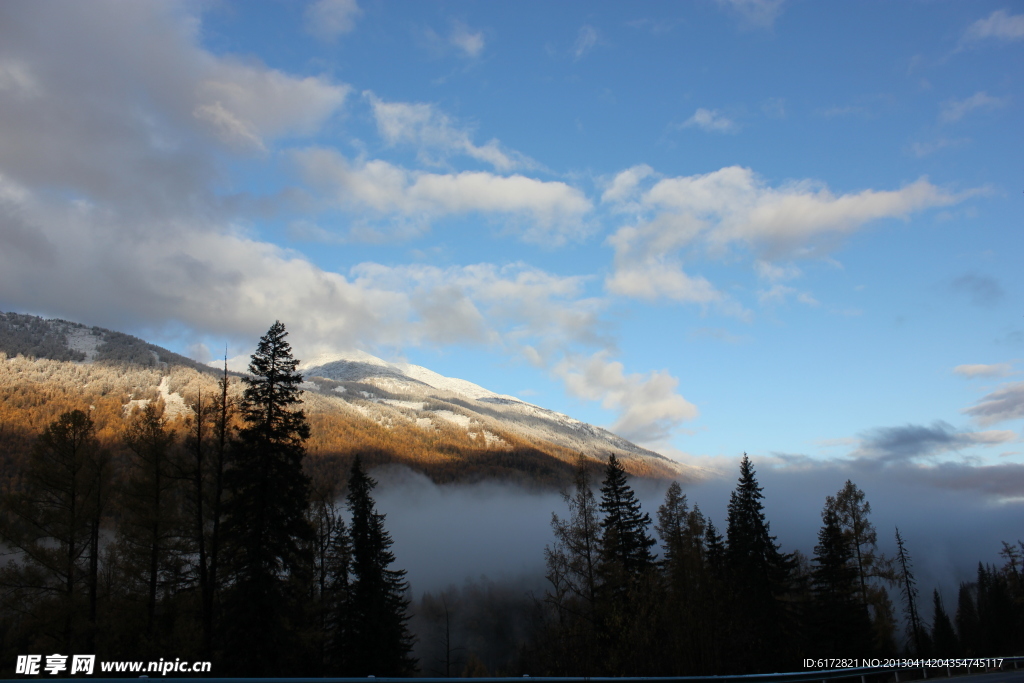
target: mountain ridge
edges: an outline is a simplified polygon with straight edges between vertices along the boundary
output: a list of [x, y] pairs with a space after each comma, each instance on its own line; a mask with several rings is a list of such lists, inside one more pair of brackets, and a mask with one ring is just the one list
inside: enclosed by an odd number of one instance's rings
[[[599, 464], [615, 454], [634, 475], [660, 479], [703, 480], [711, 471], [677, 462], [632, 443], [604, 429], [506, 395], [499, 394], [466, 380], [444, 376], [421, 366], [389, 362], [362, 351], [320, 354], [301, 363], [305, 407], [314, 429], [310, 452], [323, 462], [344, 461], [357, 452], [377, 464], [402, 463], [447, 480], [484, 477], [529, 479], [534, 476], [549, 483], [565, 482], [576, 452]], [[55, 362], [73, 365], [62, 389], [70, 403], [78, 392], [84, 401], [100, 383], [112, 397], [117, 393], [123, 415], [152, 400], [162, 400], [170, 417], [187, 417], [189, 397], [200, 391], [206, 396], [212, 390], [218, 370], [127, 334], [63, 320], [48, 320], [23, 314], [0, 313], [0, 349], [8, 358], [2, 369], [12, 370], [12, 363], [21, 353], [18, 377], [0, 375], [4, 391], [12, 383], [26, 383], [31, 363]], [[88, 379], [105, 363], [137, 368], [134, 380], [114, 386]]]

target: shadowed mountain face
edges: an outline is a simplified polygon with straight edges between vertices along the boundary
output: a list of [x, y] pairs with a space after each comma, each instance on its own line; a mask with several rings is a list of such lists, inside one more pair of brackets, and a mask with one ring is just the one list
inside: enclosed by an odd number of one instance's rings
[[[360, 351], [321, 356], [302, 364], [305, 409], [311, 419], [313, 434], [308, 445], [311, 459], [330, 469], [343, 468], [356, 452], [375, 465], [398, 463], [417, 469], [439, 481], [510, 479], [542, 485], [555, 485], [567, 482], [573, 458], [580, 452], [599, 465], [614, 453], [633, 475], [658, 479], [698, 480], [709, 474], [699, 468], [683, 465], [627, 441], [606, 430], [508, 396], [495, 393], [466, 380], [445, 377], [420, 366], [388, 362]], [[169, 418], [187, 418], [190, 404], [198, 393], [210, 396], [215, 389], [216, 370], [132, 336], [95, 327], [13, 313], [0, 314], [0, 351], [7, 357], [0, 365], [0, 398], [19, 393], [18, 409], [5, 409], [2, 419], [36, 429], [56, 407], [44, 394], [58, 390], [70, 409], [103, 401], [110, 403], [108, 414], [127, 413], [152, 400], [163, 400]], [[116, 434], [122, 426], [108, 425], [108, 433]], [[233, 393], [241, 393], [238, 379]]]

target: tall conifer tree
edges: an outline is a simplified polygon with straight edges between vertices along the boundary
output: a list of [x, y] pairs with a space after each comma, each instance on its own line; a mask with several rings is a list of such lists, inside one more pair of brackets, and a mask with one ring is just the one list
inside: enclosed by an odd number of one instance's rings
[[745, 453], [740, 464], [740, 476], [737, 487], [732, 493], [728, 507], [727, 544], [726, 556], [729, 575], [734, 587], [734, 619], [738, 620], [736, 627], [749, 636], [734, 654], [736, 667], [749, 671], [782, 665], [787, 659], [783, 611], [776, 597], [786, 591], [789, 578], [789, 559], [781, 553], [764, 514], [762, 489], [756, 479], [753, 466]]
[[628, 577], [635, 577], [654, 566], [654, 557], [650, 549], [656, 543], [649, 533], [651, 522], [649, 515], [641, 512], [641, 505], [627, 481], [627, 475], [615, 456], [610, 455], [601, 492], [600, 510], [605, 514], [600, 524], [603, 530], [602, 549], [604, 563], [617, 565]]
[[230, 496], [226, 506], [225, 533], [233, 582], [226, 599], [227, 646], [234, 674], [271, 676], [295, 673], [303, 664], [297, 636], [304, 622], [302, 599], [309, 576], [312, 531], [305, 513], [308, 502], [309, 482], [301, 467], [310, 430], [300, 404], [302, 376], [295, 371], [299, 361], [293, 358], [284, 325], [278, 321], [266, 332], [252, 357], [239, 410], [245, 426], [239, 431], [239, 443], [225, 477]]
[[390, 569], [395, 558], [390, 549], [393, 541], [384, 527], [385, 515], [377, 512], [371, 493], [377, 482], [364, 472], [358, 455], [353, 464], [348, 485], [347, 508], [350, 513], [351, 561], [351, 577], [344, 606], [346, 627], [344, 631], [343, 660], [346, 669], [338, 673], [348, 676], [401, 676], [413, 672], [416, 661], [411, 657], [412, 639], [407, 628], [409, 600], [405, 596], [408, 589], [404, 570]]
[[818, 544], [814, 549], [814, 568], [812, 572], [812, 583], [814, 596], [814, 634], [818, 649], [824, 656], [838, 656], [845, 651], [866, 651], [871, 642], [870, 623], [865, 605], [860, 602], [858, 575], [852, 548], [844, 536], [836, 500], [830, 496], [822, 513], [823, 525], [818, 534]]

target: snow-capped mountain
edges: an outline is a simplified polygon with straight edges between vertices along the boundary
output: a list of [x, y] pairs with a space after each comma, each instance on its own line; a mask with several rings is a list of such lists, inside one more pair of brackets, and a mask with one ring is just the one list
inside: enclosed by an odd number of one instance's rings
[[[552, 484], [567, 481], [577, 452], [599, 462], [614, 454], [629, 472], [650, 478], [703, 479], [712, 471], [675, 462], [600, 428], [507, 395], [501, 395], [464, 379], [446, 377], [421, 366], [389, 362], [361, 351], [317, 356], [302, 363], [304, 407], [313, 424], [310, 448], [324, 462], [362, 452], [377, 464], [402, 463], [445, 481], [498, 477]], [[123, 333], [61, 320], [48, 320], [21, 314], [0, 312], [0, 364], [0, 405], [5, 401], [5, 392], [39, 392], [38, 406], [45, 406], [54, 389], [68, 397], [68, 407], [91, 406], [122, 419], [150, 401], [161, 400], [170, 421], [191, 415], [190, 403], [200, 394], [210, 396], [220, 371]], [[244, 386], [236, 378], [230, 390], [239, 397]], [[41, 418], [25, 413], [22, 421], [36, 424]], [[113, 435], [124, 426], [110, 425]]]
[[607, 430], [523, 401], [513, 396], [498, 394], [466, 380], [444, 376], [420, 366], [404, 363], [391, 363], [361, 351], [338, 354], [323, 354], [299, 365], [310, 390], [340, 393], [368, 417], [386, 425], [410, 424], [422, 429], [435, 429], [443, 425], [455, 425], [470, 432], [482, 435], [488, 444], [501, 442], [500, 433], [513, 434], [531, 442], [547, 442], [601, 460], [612, 454], [623, 460], [640, 461], [659, 476], [676, 476], [690, 479], [701, 478], [708, 473], [698, 468], [681, 464], [630, 442]]

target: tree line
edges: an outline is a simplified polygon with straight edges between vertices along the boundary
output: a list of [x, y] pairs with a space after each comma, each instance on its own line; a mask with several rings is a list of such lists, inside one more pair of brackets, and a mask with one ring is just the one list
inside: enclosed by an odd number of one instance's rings
[[404, 571], [393, 569], [392, 542], [371, 495], [376, 483], [355, 459], [347, 483], [347, 524], [338, 507], [337, 491], [315, 491], [302, 467], [310, 429], [300, 403], [299, 376], [283, 324], [277, 323], [262, 337], [251, 362], [240, 402], [229, 399], [227, 370], [214, 396], [195, 395], [186, 435], [181, 440], [164, 418], [161, 404], [152, 400], [132, 417], [122, 435], [129, 455], [120, 463], [101, 445], [87, 410], [67, 411], [42, 430], [20, 476], [11, 480], [0, 501], [0, 537], [12, 558], [0, 571], [4, 668], [24, 653], [96, 654], [100, 660], [155, 660], [168, 655], [215, 662], [217, 675], [254, 676], [311, 675], [405, 675], [413, 672]]
[[[879, 552], [866, 496], [851, 480], [825, 502], [813, 558], [782, 550], [764, 513], [762, 490], [749, 457], [743, 455], [737, 487], [731, 494], [724, 537], [696, 505], [691, 507], [677, 482], [670, 486], [654, 522], [643, 512], [616, 458], [609, 458], [598, 499], [593, 491], [587, 462], [579, 459], [574, 490], [564, 495], [569, 511], [568, 518], [552, 517], [555, 542], [545, 551], [549, 588], [544, 597], [542, 626], [524, 652], [524, 664], [532, 673], [552, 675], [641, 676], [735, 674], [800, 670], [802, 658], [966, 657], [1001, 656], [1024, 653], [1024, 587], [1020, 581], [1024, 543], [1003, 545], [1004, 567], [979, 564], [976, 582], [961, 583], [954, 618], [949, 617], [936, 588], [931, 606], [921, 603], [909, 550], [897, 527], [897, 555], [889, 559]], [[896, 591], [908, 625], [902, 629], [888, 589]], [[661, 557], [656, 557], [653, 531], [660, 540]]]
[[[225, 369], [215, 392], [192, 392], [183, 430], [170, 423], [156, 399], [131, 416], [120, 435], [123, 453], [104, 447], [89, 409], [68, 410], [45, 426], [0, 495], [0, 537], [9, 561], [0, 570], [0, 673], [12, 667], [18, 653], [96, 654], [101, 660], [154, 660], [168, 656], [213, 661], [215, 676], [489, 675], [691, 675], [796, 670], [804, 657], [997, 656], [1024, 652], [1024, 593], [1021, 582], [1023, 545], [1003, 544], [1004, 566], [979, 564], [976, 581], [961, 584], [955, 609], [947, 609], [936, 589], [930, 602], [920, 597], [910, 551], [897, 529], [897, 555], [883, 557], [865, 494], [851, 481], [825, 500], [814, 557], [783, 551], [770, 530], [753, 464], [744, 454], [722, 532], [672, 483], [653, 519], [643, 511], [621, 463], [612, 455], [603, 469], [580, 455], [564, 498], [569, 514], [552, 518], [554, 541], [545, 551], [546, 590], [530, 595], [490, 584], [443, 591], [412, 602], [404, 571], [394, 567], [393, 543], [371, 495], [376, 485], [357, 452], [343, 487], [336, 477], [318, 476], [307, 455], [311, 426], [301, 405], [300, 374], [279, 321], [261, 338], [238, 399]], [[428, 651], [424, 662], [414, 659], [410, 619], [415, 616]]]

